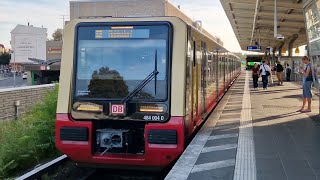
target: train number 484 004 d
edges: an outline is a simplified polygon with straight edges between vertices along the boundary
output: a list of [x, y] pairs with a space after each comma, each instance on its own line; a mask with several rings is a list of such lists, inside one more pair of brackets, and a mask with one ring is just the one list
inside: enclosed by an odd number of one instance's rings
[[164, 116], [160, 116], [156, 115], [157, 116], [148, 115], [146, 115], [142, 118], [145, 120], [160, 121], [162, 121], [166, 118]]

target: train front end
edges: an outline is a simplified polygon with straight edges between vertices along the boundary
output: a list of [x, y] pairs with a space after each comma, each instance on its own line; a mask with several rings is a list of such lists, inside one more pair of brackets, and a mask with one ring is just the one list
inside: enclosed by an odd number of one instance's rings
[[[178, 54], [174, 54], [173, 49], [175, 38], [172, 34], [176, 33], [173, 27], [175, 23], [164, 19], [157, 20], [128, 18], [118, 19], [111, 18], [107, 19], [87, 20], [74, 20], [67, 25], [64, 34], [64, 39], [57, 113], [56, 120], [56, 147], [76, 162], [95, 166], [116, 167], [141, 167], [164, 168], [181, 154], [184, 148], [184, 125], [183, 102], [174, 107], [173, 101], [183, 100], [183, 92], [172, 92], [173, 86], [184, 86], [176, 78], [172, 78], [172, 70], [177, 65], [171, 61]], [[183, 24], [176, 19], [178, 23]]]

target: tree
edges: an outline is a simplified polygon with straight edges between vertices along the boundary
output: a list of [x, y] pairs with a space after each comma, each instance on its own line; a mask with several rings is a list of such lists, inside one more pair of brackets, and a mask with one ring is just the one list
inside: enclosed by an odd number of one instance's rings
[[126, 96], [129, 92], [129, 89], [123, 78], [118, 71], [109, 69], [109, 67], [101, 67], [98, 72], [97, 70], [93, 72], [92, 77], [92, 78], [88, 87], [89, 92], [90, 90], [89, 97], [98, 98], [122, 98]]
[[63, 30], [59, 28], [57, 29], [56, 29], [54, 33], [52, 35], [54, 41], [58, 41], [62, 40], [62, 32]]
[[10, 63], [11, 55], [11, 54], [7, 52], [3, 52], [5, 53], [0, 54], [0, 65], [6, 65]]

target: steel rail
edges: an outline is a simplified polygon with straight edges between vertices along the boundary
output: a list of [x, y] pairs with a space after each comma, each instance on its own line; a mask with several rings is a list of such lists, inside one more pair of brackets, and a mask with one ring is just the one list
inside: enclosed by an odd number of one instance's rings
[[61, 164], [69, 159], [66, 155], [63, 155], [45, 164], [40, 166], [25, 174], [15, 179], [18, 180], [31, 179], [35, 179], [35, 178], [40, 176], [42, 174], [46, 172], [51, 168], [57, 166]]

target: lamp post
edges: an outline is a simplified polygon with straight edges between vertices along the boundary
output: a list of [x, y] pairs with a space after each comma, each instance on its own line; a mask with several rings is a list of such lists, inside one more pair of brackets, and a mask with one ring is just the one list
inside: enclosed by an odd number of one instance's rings
[[277, 0], [274, 0], [274, 37], [276, 38], [278, 34], [277, 29]]

